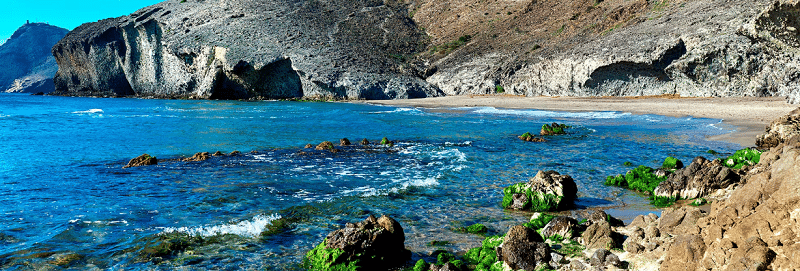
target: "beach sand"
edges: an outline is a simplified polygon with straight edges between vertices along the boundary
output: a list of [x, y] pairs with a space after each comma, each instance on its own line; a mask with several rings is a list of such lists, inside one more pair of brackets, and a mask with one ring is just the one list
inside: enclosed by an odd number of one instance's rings
[[745, 147], [755, 146], [755, 136], [764, 132], [765, 128], [771, 121], [788, 113], [798, 107], [789, 103], [783, 98], [740, 97], [730, 98], [690, 98], [673, 95], [634, 97], [528, 97], [508, 95], [465, 95], [418, 99], [390, 100], [371, 100], [364, 103], [397, 106], [436, 108], [471, 107], [491, 107], [513, 109], [536, 109], [541, 110], [578, 112], [583, 111], [612, 111], [629, 112], [633, 114], [652, 114], [677, 117], [691, 116], [698, 118], [705, 118], [722, 119], [724, 123], [735, 127], [735, 131], [731, 133], [712, 137], [709, 139], [739, 144]]

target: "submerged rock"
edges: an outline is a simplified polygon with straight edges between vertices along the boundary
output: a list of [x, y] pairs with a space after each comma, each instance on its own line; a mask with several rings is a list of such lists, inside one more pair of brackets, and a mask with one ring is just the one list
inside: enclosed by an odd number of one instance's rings
[[540, 131], [540, 135], [544, 136], [549, 135], [554, 135], [565, 134], [567, 133], [563, 130], [570, 127], [564, 124], [553, 123], [551, 124], [544, 124], [541, 129]]
[[351, 142], [346, 138], [342, 138], [340, 141], [340, 146], [347, 146], [351, 145]]
[[330, 150], [334, 149], [334, 146], [332, 142], [328, 141], [323, 141], [323, 142], [316, 146], [315, 150]]
[[690, 199], [703, 197], [708, 195], [719, 189], [726, 188], [731, 185], [739, 183], [741, 177], [737, 171], [724, 166], [720, 160], [709, 161], [702, 157], [697, 156], [688, 167], [676, 171], [667, 178], [667, 180], [658, 184], [654, 191], [654, 196]]
[[504, 208], [537, 211], [547, 211], [564, 210], [572, 206], [576, 197], [577, 191], [577, 186], [572, 178], [568, 175], [562, 175], [555, 171], [540, 171], [526, 183], [521, 183], [513, 185], [503, 189], [504, 195], [502, 204]]
[[126, 168], [142, 166], [155, 165], [158, 163], [158, 159], [155, 157], [151, 156], [148, 154], [144, 154], [132, 159], [131, 159], [127, 165], [122, 168]]
[[182, 159], [181, 161], [204, 161], [210, 158], [211, 156], [212, 155], [208, 152], [198, 152], [191, 157]]
[[315, 248], [307, 253], [304, 262], [305, 267], [312, 270], [385, 270], [403, 263], [410, 258], [410, 252], [404, 248], [405, 237], [401, 225], [393, 219], [384, 215], [378, 219], [371, 215], [363, 221], [356, 223], [347, 223], [344, 228], [332, 232]]

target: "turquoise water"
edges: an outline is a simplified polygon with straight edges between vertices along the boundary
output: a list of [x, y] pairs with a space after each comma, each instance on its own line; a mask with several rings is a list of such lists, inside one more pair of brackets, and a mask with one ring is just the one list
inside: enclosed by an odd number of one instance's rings
[[[554, 170], [573, 176], [579, 188], [578, 210], [566, 213], [579, 215], [588, 208], [611, 208], [610, 212], [630, 220], [634, 214], [651, 211], [644, 197], [617, 188], [602, 186], [605, 176], [626, 172], [625, 161], [657, 167], [665, 156], [675, 156], [687, 163], [697, 155], [710, 156], [705, 151], [733, 152], [739, 145], [707, 141], [704, 137], [729, 132], [718, 120], [637, 115], [617, 112], [574, 113], [488, 108], [421, 109], [338, 103], [195, 101], [51, 97], [1, 94], [0, 103], [0, 269], [37, 269], [59, 266], [77, 269], [251, 269], [296, 270], [304, 254], [333, 230], [348, 222], [360, 221], [369, 214], [389, 214], [404, 226], [408, 246], [418, 259], [435, 248], [424, 245], [433, 239], [451, 241], [445, 248], [459, 253], [480, 241], [479, 237], [455, 233], [451, 229], [474, 222], [486, 223], [494, 233], [506, 231], [508, 226], [525, 220], [531, 214], [501, 210], [502, 187], [529, 179], [539, 170]], [[354, 143], [366, 138], [374, 142], [385, 136], [398, 143], [393, 147], [347, 148], [337, 153], [303, 150], [304, 145], [349, 138]], [[176, 235], [202, 237], [203, 241], [156, 259], [144, 256], [160, 243], [159, 237]], [[537, 133], [542, 124], [553, 122], [571, 124], [570, 135], [549, 138], [545, 143], [522, 142], [515, 137], [525, 132]], [[239, 149], [243, 155], [214, 157], [202, 162], [169, 161], [203, 151], [227, 153]], [[146, 152], [163, 160], [156, 166], [122, 169], [128, 160]], [[262, 233], [279, 217], [292, 222], [267, 235]]]

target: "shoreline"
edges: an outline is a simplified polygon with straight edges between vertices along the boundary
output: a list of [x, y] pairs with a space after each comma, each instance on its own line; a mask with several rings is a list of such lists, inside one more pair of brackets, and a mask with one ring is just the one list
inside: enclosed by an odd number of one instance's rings
[[529, 109], [572, 112], [603, 111], [613, 111], [626, 112], [639, 115], [650, 114], [674, 117], [687, 117], [721, 119], [724, 123], [732, 126], [735, 130], [725, 134], [709, 137], [709, 140], [720, 141], [738, 144], [744, 147], [751, 147], [755, 145], [755, 137], [763, 132], [766, 126], [776, 118], [787, 114], [798, 107], [787, 102], [783, 97], [681, 97], [674, 95], [631, 97], [528, 97], [508, 95], [464, 95], [417, 99], [395, 100], [381, 100], [359, 101], [361, 103], [394, 106], [431, 108], [480, 107], [491, 107], [511, 109]]

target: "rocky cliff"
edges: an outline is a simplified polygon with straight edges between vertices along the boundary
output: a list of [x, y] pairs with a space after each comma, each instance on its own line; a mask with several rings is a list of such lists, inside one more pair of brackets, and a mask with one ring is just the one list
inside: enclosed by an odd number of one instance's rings
[[783, 96], [800, 103], [799, 39], [800, 7], [796, 2], [775, 2], [763, 0], [577, 0], [573, 1], [547, 0], [409, 0], [405, 2], [368, 0], [347, 1], [169, 0], [126, 16], [80, 26], [52, 49], [61, 69], [55, 79], [60, 95], [124, 95], [235, 99], [247, 98], [334, 97], [352, 99], [384, 99], [505, 92], [520, 95], [582, 96], [679, 94], [683, 96]]
[[399, 2], [370, 0], [300, 1], [294, 0], [272, 1], [250, 0], [170, 0], [140, 10], [131, 15], [82, 25], [71, 32], [52, 49], [60, 68], [54, 79], [58, 95], [100, 95], [123, 96], [129, 95], [176, 98], [241, 99], [267, 99], [307, 97], [357, 99], [386, 99], [440, 96], [440, 91], [415, 75], [415, 71], [402, 61], [407, 55], [422, 51], [426, 47], [425, 36], [407, 16], [405, 5]]
[[42, 23], [27, 23], [14, 32], [11, 38], [0, 46], [0, 91], [7, 92], [52, 92], [54, 88], [52, 78], [55, 74], [57, 69], [56, 62], [49, 49], [67, 34], [69, 30]]

